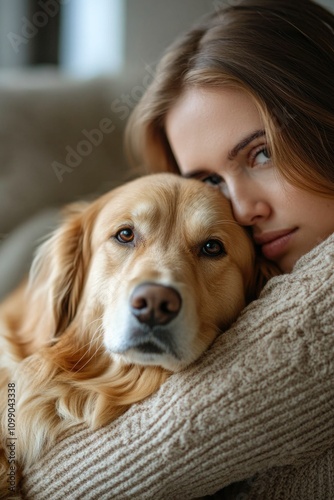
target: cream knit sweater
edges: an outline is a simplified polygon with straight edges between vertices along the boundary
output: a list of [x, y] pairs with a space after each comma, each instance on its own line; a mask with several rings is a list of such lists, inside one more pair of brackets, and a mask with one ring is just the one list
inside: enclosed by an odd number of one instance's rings
[[264, 499], [271, 500], [334, 500], [334, 234], [329, 239], [300, 259], [292, 273], [274, 278], [269, 282], [258, 300], [249, 305], [231, 329], [220, 336], [212, 347], [199, 362], [181, 373], [172, 375], [159, 391], [147, 400], [132, 407], [127, 413], [105, 428], [92, 433], [81, 426], [65, 437], [33, 467], [25, 472], [22, 497], [32, 500], [152, 499], [156, 500], [191, 499], [211, 494], [231, 483], [240, 482], [224, 490], [224, 496], [216, 497], [238, 500]]

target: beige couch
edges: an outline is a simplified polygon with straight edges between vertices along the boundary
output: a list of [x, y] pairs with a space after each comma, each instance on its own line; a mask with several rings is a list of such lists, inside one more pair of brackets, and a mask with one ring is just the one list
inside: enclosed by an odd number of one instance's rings
[[122, 138], [126, 119], [140, 94], [140, 87], [134, 83], [132, 87], [118, 80], [103, 78], [84, 81], [66, 79], [53, 71], [27, 71], [0, 73], [0, 159], [0, 299], [15, 286], [29, 267], [33, 251], [44, 235], [51, 230], [58, 218], [59, 207], [71, 201], [94, 196], [126, 180], [129, 174], [123, 152]]

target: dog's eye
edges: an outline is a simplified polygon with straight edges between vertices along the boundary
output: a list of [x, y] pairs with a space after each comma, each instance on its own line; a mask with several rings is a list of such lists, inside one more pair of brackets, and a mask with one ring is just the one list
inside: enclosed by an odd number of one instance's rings
[[209, 240], [202, 246], [201, 251], [202, 254], [209, 257], [215, 257], [226, 254], [226, 252], [223, 244], [218, 240], [217, 240], [211, 239], [213, 240]]
[[117, 240], [122, 243], [129, 243], [133, 242], [134, 238], [134, 233], [132, 229], [130, 228], [124, 228], [117, 232], [116, 237]]

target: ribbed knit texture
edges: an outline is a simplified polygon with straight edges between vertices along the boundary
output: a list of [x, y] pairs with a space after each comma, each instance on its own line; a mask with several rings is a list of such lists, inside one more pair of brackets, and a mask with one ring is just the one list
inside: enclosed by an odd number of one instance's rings
[[234, 326], [219, 337], [212, 348], [193, 366], [181, 373], [172, 375], [157, 393], [145, 401], [132, 407], [127, 413], [105, 428], [92, 433], [81, 426], [66, 436], [25, 474], [22, 497], [30, 500], [129, 499], [179, 500], [192, 499], [211, 494], [231, 483], [243, 481], [229, 498], [237, 500], [334, 500], [333, 448], [334, 441], [334, 234], [328, 240], [300, 259], [292, 273], [274, 278], [268, 283], [259, 299], [248, 306]]

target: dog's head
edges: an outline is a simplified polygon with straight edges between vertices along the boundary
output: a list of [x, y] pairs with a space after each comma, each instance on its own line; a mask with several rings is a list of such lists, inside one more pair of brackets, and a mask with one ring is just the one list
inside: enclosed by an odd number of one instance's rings
[[39, 303], [39, 324], [49, 339], [61, 336], [71, 326], [75, 332], [77, 345], [96, 344], [96, 350], [101, 349], [126, 362], [144, 365], [158, 365], [173, 371], [181, 369], [198, 358], [212, 342], [220, 330], [229, 326], [236, 318], [254, 290], [254, 284], [262, 279], [261, 271], [256, 265], [253, 245], [246, 231], [234, 221], [229, 203], [217, 190], [196, 180], [187, 180], [172, 174], [157, 174], [138, 179], [112, 191], [91, 204], [72, 208], [64, 223], [42, 247], [36, 259], [32, 272], [31, 289], [35, 304]]

